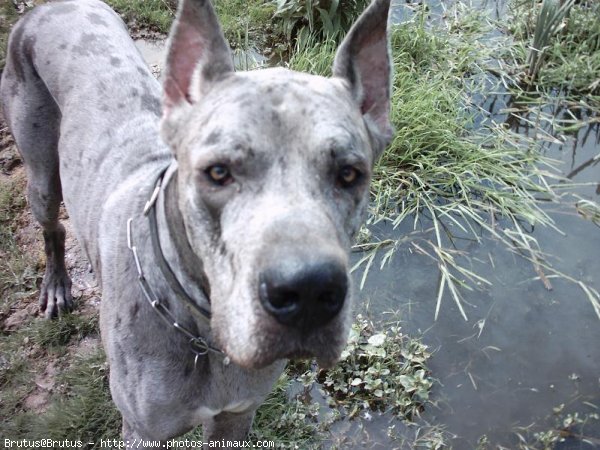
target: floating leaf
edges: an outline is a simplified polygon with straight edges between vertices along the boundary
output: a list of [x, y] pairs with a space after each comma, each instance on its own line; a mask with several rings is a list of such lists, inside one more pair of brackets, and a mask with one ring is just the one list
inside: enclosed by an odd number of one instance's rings
[[384, 344], [386, 339], [386, 335], [382, 333], [378, 334], [376, 334], [372, 336], [368, 339], [368, 343], [373, 346], [378, 347]]

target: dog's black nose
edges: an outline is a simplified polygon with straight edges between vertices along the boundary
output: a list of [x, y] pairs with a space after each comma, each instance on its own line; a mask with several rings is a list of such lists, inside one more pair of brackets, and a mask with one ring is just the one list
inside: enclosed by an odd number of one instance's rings
[[329, 261], [298, 267], [293, 264], [269, 268], [261, 273], [259, 277], [259, 297], [264, 308], [282, 324], [306, 330], [316, 328], [329, 322], [342, 308], [348, 289], [348, 281], [346, 271], [343, 265], [335, 261]]

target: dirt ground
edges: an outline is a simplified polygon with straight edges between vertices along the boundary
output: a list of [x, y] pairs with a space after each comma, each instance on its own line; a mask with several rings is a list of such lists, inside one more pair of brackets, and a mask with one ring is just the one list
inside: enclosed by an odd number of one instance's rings
[[[23, 411], [43, 412], [47, 407], [52, 392], [59, 388], [56, 384], [56, 374], [68, 365], [71, 356], [89, 354], [100, 346], [99, 336], [89, 336], [77, 342], [69, 342], [67, 355], [59, 353], [46, 355], [43, 359], [37, 358], [39, 350], [32, 344], [29, 350], [32, 365], [35, 369], [35, 383], [30, 392], [20, 405]], [[74, 235], [64, 206], [61, 210], [61, 221], [67, 230], [66, 247], [66, 264], [73, 283], [72, 291], [76, 304], [73, 314], [86, 318], [97, 318], [100, 300], [100, 291], [86, 259]], [[15, 237], [18, 247], [17, 251], [33, 256], [38, 288], [44, 271], [45, 261], [41, 228], [34, 219], [30, 210], [27, 206], [14, 217], [17, 231]], [[26, 170], [4, 118], [0, 112], [0, 188], [8, 184], [15, 184], [26, 187]], [[0, 317], [0, 335], [9, 336], [33, 320], [39, 321], [44, 320], [39, 310], [38, 301], [39, 290], [28, 293], [16, 302], [11, 303], [10, 308], [4, 309]], [[6, 258], [11, 255], [1, 255]]]

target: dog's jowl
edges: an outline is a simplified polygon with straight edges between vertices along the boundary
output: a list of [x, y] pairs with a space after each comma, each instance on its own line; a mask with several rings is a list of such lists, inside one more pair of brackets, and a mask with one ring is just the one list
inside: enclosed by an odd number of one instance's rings
[[338, 48], [331, 79], [276, 68], [234, 73], [231, 54], [209, 0], [182, 0], [170, 37], [163, 89], [154, 78], [130, 38], [119, 16], [98, 0], [54, 1], [31, 10], [12, 30], [0, 91], [3, 109], [27, 168], [29, 204], [44, 233], [47, 262], [39, 305], [49, 319], [72, 308], [71, 283], [64, 262], [64, 230], [57, 217], [63, 200], [79, 241], [89, 258], [102, 289], [100, 331], [110, 366], [110, 393], [122, 414], [124, 439], [168, 440], [202, 424], [206, 439], [241, 439], [248, 433], [255, 411], [270, 390], [288, 358], [315, 358], [323, 367], [334, 364], [346, 342], [350, 321], [352, 289], [348, 271], [349, 247], [364, 218], [373, 164], [393, 135], [390, 121], [390, 62], [386, 27], [390, 0], [374, 0]]

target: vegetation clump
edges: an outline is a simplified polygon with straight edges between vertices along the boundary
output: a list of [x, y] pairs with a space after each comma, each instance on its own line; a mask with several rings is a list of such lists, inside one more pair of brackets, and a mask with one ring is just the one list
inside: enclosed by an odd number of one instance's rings
[[37, 282], [41, 277], [38, 271], [38, 262], [32, 253], [24, 252], [20, 247], [16, 235], [22, 224], [22, 212], [26, 205], [24, 193], [26, 182], [21, 178], [12, 178], [8, 176], [3, 176], [0, 172], [0, 295], [2, 299], [0, 303], [0, 325], [14, 306], [28, 297], [35, 291]]
[[96, 316], [88, 317], [73, 313], [64, 315], [56, 320], [50, 321], [45, 320], [39, 321], [32, 325], [32, 337], [33, 343], [45, 349], [51, 350], [66, 346], [72, 339], [79, 341], [89, 335], [98, 333], [98, 321]]
[[351, 329], [348, 343], [341, 356], [341, 360], [332, 368], [327, 370], [318, 370], [316, 366], [307, 362], [291, 362], [266, 402], [258, 409], [253, 434], [258, 439], [271, 439], [301, 448], [322, 448], [322, 443], [332, 437], [328, 432], [338, 421], [355, 419], [362, 415], [390, 413], [400, 419], [415, 420], [428, 402], [433, 382], [426, 365], [431, 354], [422, 343], [403, 334], [397, 322], [376, 326], [366, 318], [359, 314]]
[[317, 375], [317, 379], [329, 397], [330, 406], [343, 406], [348, 411], [348, 417], [353, 417], [361, 410], [382, 412], [389, 411], [400, 417], [410, 419], [419, 414], [429, 397], [433, 382], [425, 364], [431, 355], [425, 345], [402, 334], [399, 323], [388, 325], [380, 332], [376, 332], [374, 326], [360, 314], [352, 327], [347, 346], [342, 353], [340, 362], [330, 370], [323, 371]]
[[509, 28], [516, 40], [515, 53], [517, 60], [527, 68], [523, 79], [525, 83], [540, 90], [548, 90], [554, 88], [564, 89], [581, 94], [600, 94], [600, 3], [594, 0], [574, 1], [545, 0], [541, 2], [529, 0], [514, 0], [511, 4], [512, 10]]
[[278, 5], [273, 18], [281, 20], [284, 35], [291, 43], [294, 37], [304, 42], [308, 39], [316, 39], [320, 40], [327, 39], [339, 40], [349, 29], [356, 19], [369, 3], [369, 0], [271, 0]]
[[[212, 2], [219, 17], [222, 29], [231, 46], [236, 49], [258, 46], [262, 48], [271, 45], [281, 37], [280, 29], [272, 25], [272, 18], [276, 7], [270, 0], [217, 0]], [[135, 33], [141, 30], [151, 30], [163, 35], [158, 37], [164, 37], [169, 31], [177, 9], [177, 0], [107, 0], [108, 4], [120, 13]]]
[[[515, 431], [518, 441], [518, 450], [550, 450], [561, 447], [562, 445], [569, 446], [569, 442], [577, 442], [577, 445], [595, 447], [598, 443], [597, 439], [587, 436], [586, 430], [596, 428], [600, 423], [600, 415], [597, 411], [580, 413], [576, 412], [566, 412], [565, 403], [553, 408], [553, 427], [549, 429], [540, 429], [532, 424], [528, 427], [519, 428]], [[482, 447], [483, 450], [489, 447]]]
[[172, 23], [177, 6], [177, 0], [107, 0], [108, 4], [122, 15], [124, 19], [137, 29], [142, 27], [149, 28], [155, 31], [163, 33], [167, 33]]
[[42, 414], [26, 414], [19, 419], [22, 436], [32, 439], [37, 439], [41, 436], [58, 441], [71, 440], [80, 440], [85, 443], [85, 448], [92, 450], [104, 448], [100, 440], [119, 439], [121, 427], [121, 418], [111, 398], [108, 386], [108, 365], [105, 360], [104, 352], [99, 349], [88, 355], [77, 357], [68, 370], [60, 375], [59, 381], [63, 387], [54, 397], [47, 410]]

